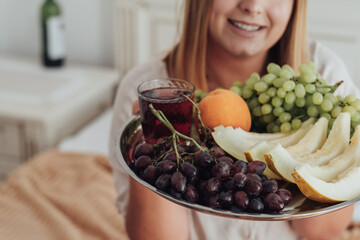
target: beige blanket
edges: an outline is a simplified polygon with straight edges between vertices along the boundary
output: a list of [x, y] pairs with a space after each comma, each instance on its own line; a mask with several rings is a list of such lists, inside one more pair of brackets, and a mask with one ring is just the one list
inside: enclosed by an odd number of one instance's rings
[[111, 169], [108, 163], [108, 159], [102, 156], [70, 153], [63, 153], [53, 150], [36, 156], [12, 174], [0, 187], [0, 239], [12, 240], [53, 239], [69, 240], [86, 239], [128, 239], [126, 234], [122, 217], [118, 213], [114, 205], [115, 191]]

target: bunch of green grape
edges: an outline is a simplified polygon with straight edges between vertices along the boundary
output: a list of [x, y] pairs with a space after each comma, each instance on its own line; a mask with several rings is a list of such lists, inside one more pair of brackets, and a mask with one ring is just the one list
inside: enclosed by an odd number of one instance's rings
[[239, 81], [235, 81], [230, 89], [242, 97], [247, 103], [251, 112], [253, 126], [251, 131], [268, 132], [288, 132], [294, 129], [299, 129], [304, 121], [311, 117], [315, 118], [324, 117], [329, 120], [329, 129], [331, 128], [334, 121], [341, 112], [351, 112], [351, 118], [352, 132], [360, 122], [360, 100], [353, 95], [349, 95], [344, 97], [334, 95], [335, 90], [341, 85], [342, 81], [332, 86], [327, 83], [320, 75], [317, 71], [313, 63], [310, 62], [306, 64], [302, 64], [299, 68], [300, 76], [296, 75], [294, 69], [288, 65], [280, 66], [274, 63], [268, 64], [267, 69], [268, 73], [261, 77], [258, 73], [254, 73], [246, 80], [244, 85]]

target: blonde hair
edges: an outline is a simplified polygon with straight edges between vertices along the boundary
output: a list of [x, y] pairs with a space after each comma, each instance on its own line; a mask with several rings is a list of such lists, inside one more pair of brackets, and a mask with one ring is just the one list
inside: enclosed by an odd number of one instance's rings
[[[206, 66], [206, 58], [208, 31], [208, 24], [213, 0], [186, 0], [185, 7], [185, 11], [182, 35], [179, 42], [168, 54], [164, 60], [166, 64], [169, 76], [187, 80], [194, 85], [196, 89], [201, 89], [207, 91]], [[307, 0], [295, 0], [293, 12], [285, 32], [279, 41], [270, 50], [275, 58], [270, 60], [281, 65], [288, 64], [296, 70], [299, 65], [308, 61], [307, 29], [306, 16]]]

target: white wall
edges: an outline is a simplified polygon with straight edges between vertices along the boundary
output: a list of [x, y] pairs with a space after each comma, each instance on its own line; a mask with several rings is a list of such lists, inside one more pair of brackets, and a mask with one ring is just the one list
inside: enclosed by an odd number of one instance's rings
[[[66, 40], [69, 63], [73, 62], [85, 64], [108, 66], [110, 67], [114, 65], [114, 55], [113, 51], [114, 47], [114, 0], [57, 0], [61, 6], [64, 14], [66, 29]], [[39, 58], [41, 46], [40, 35], [40, 7], [44, 0], [0, 0], [0, 54], [12, 55]]]

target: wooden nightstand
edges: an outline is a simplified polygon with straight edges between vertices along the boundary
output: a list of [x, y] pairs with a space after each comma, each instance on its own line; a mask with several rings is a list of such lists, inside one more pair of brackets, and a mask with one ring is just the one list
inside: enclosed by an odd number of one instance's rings
[[0, 57], [0, 179], [4, 177], [23, 162], [36, 153], [45, 149], [53, 147], [63, 138], [75, 132], [106, 109], [111, 106], [119, 79], [119, 75], [115, 70], [95, 67], [68, 66], [58, 69], [45, 69], [36, 61], [20, 59]]

